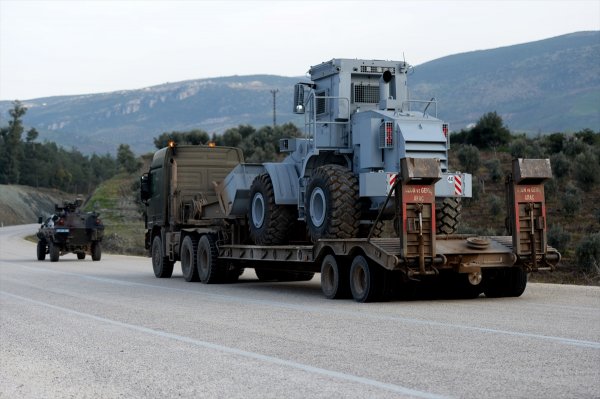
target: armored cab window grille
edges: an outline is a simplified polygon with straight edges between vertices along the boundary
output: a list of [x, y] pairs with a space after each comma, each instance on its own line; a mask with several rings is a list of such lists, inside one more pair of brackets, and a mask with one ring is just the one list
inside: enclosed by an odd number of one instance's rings
[[317, 115], [324, 114], [327, 112], [327, 100], [326, 98], [322, 98], [328, 94], [324, 91], [322, 91], [316, 93], [316, 113]]
[[390, 121], [385, 121], [380, 124], [379, 144], [379, 148], [383, 149], [388, 148], [393, 148], [394, 138], [394, 123]]
[[352, 97], [352, 103], [368, 103], [375, 104], [379, 103], [379, 86], [358, 84], [353, 84]]
[[395, 67], [391, 67], [373, 66], [362, 65], [360, 69], [361, 73], [376, 73], [380, 74], [384, 72], [389, 70], [394, 76], [395, 72]]

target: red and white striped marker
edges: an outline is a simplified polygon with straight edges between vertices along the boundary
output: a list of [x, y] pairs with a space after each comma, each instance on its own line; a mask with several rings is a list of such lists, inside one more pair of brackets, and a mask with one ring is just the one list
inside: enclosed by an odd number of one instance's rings
[[454, 180], [455, 195], [462, 195], [462, 179], [460, 175], [455, 175]]

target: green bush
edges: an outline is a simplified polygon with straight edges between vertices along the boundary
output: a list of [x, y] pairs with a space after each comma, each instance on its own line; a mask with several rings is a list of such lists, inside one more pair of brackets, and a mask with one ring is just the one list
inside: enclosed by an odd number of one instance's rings
[[572, 216], [580, 210], [582, 203], [582, 195], [580, 190], [570, 184], [566, 189], [562, 197], [562, 207], [566, 214]]
[[457, 156], [465, 172], [473, 174], [476, 174], [481, 164], [480, 154], [478, 148], [472, 145], [467, 145], [461, 147], [458, 151]]
[[576, 261], [577, 265], [587, 272], [596, 274], [600, 274], [600, 233], [596, 233], [585, 237], [580, 241], [576, 249]]
[[560, 253], [565, 253], [566, 250], [571, 239], [571, 234], [562, 227], [564, 226], [557, 224], [550, 227], [547, 232], [547, 238], [548, 244], [557, 249]]
[[552, 170], [553, 175], [558, 178], [561, 178], [569, 175], [570, 167], [570, 163], [566, 156], [562, 153], [558, 153], [550, 156], [550, 159]]
[[485, 162], [485, 166], [487, 169], [489, 173], [491, 180], [496, 183], [501, 181], [504, 176], [503, 169], [502, 171], [501, 163], [499, 159], [493, 159]]
[[595, 154], [590, 150], [586, 150], [575, 157], [573, 169], [574, 169], [574, 176], [583, 190], [588, 191], [600, 181], [600, 166]]

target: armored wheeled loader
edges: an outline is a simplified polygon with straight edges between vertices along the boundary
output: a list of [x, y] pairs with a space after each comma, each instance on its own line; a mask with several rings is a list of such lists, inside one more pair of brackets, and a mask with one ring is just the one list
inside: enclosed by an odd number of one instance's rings
[[70, 253], [75, 253], [80, 260], [85, 259], [86, 255], [90, 255], [93, 261], [99, 261], [101, 257], [101, 244], [104, 234], [104, 226], [98, 213], [81, 211], [82, 200], [71, 202], [66, 202], [61, 206], [55, 204], [55, 213], [45, 219], [41, 216], [38, 221], [41, 225], [37, 233], [38, 240], [37, 247], [37, 260], [44, 261], [48, 253], [51, 262], [57, 262], [60, 256]]

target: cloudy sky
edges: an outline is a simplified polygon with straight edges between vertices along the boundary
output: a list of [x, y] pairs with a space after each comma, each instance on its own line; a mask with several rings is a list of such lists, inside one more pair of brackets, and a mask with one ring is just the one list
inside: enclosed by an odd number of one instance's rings
[[414, 65], [452, 54], [517, 44], [584, 30], [600, 30], [600, 0], [528, 1], [410, 1], [355, 1], [333, 0], [309, 1], [223, 1], [193, 0], [179, 1], [145, 0], [58, 1], [52, 0], [0, 0], [0, 100], [28, 99], [47, 96], [94, 93], [137, 88], [190, 79], [235, 75], [274, 74], [289, 76], [303, 76], [310, 66], [332, 58], [403, 59]]

